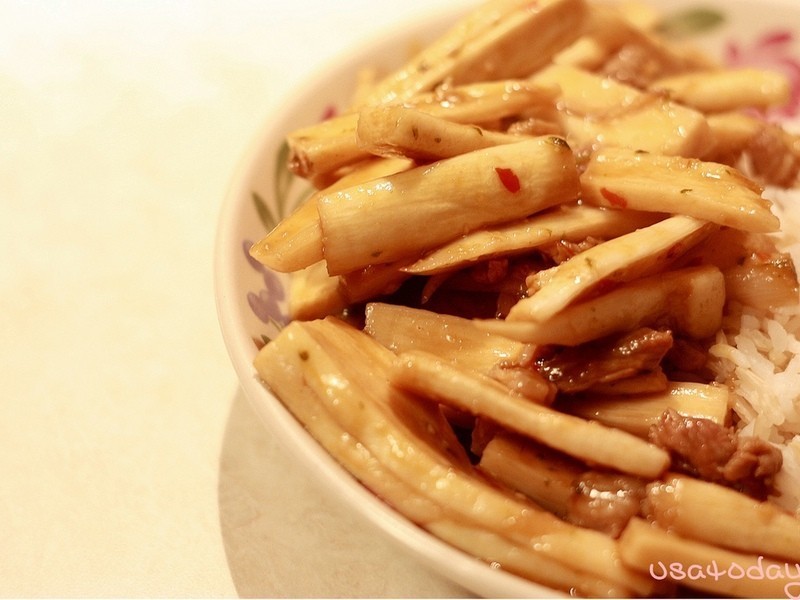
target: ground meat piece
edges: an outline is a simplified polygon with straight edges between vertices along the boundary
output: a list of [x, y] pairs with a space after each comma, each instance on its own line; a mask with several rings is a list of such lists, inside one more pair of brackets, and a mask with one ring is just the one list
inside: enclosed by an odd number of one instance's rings
[[616, 473], [607, 473], [596, 471], [590, 471], [582, 474], [576, 481], [573, 492], [569, 499], [565, 519], [577, 525], [601, 531], [616, 538], [620, 534], [631, 518], [639, 514], [642, 502], [646, 496], [645, 483], [637, 478]]
[[504, 384], [513, 392], [541, 405], [550, 405], [554, 402], [557, 392], [556, 386], [547, 380], [535, 370], [524, 364], [508, 364], [499, 361], [489, 372], [490, 377]]
[[726, 463], [736, 450], [736, 435], [732, 429], [720, 426], [710, 419], [684, 417], [670, 407], [663, 413], [657, 423], [651, 427], [649, 434], [650, 441], [659, 446], [668, 450], [679, 463], [684, 463], [684, 468], [692, 470], [703, 479], [713, 480], [719, 477], [719, 468]]
[[663, 357], [672, 345], [672, 332], [642, 328], [625, 335], [566, 348], [557, 347], [541, 348], [534, 362], [537, 369], [562, 392], [575, 393], [586, 390], [597, 384], [604, 384], [651, 372], [657, 369]]
[[772, 124], [765, 124], [760, 133], [750, 140], [746, 151], [751, 160], [751, 165], [756, 175], [768, 184], [784, 187], [791, 187], [797, 180], [800, 173], [800, 137], [786, 132], [779, 126]]
[[603, 73], [608, 75], [621, 82], [639, 88], [645, 88], [663, 73], [663, 67], [658, 57], [653, 54], [648, 48], [634, 44], [628, 44], [622, 46], [619, 50], [603, 67]]
[[471, 268], [467, 272], [477, 286], [491, 287], [496, 285], [507, 277], [509, 270], [509, 261], [506, 259], [494, 259], [481, 262]]
[[731, 487], [760, 500], [766, 499], [772, 489], [774, 475], [779, 471], [782, 465], [782, 457], [779, 450], [766, 442], [757, 438], [746, 436], [739, 436], [733, 428], [722, 426], [709, 419], [682, 416], [673, 409], [668, 409], [662, 415], [658, 422], [650, 428], [649, 441], [669, 451], [673, 459], [673, 467], [706, 480]]
[[738, 437], [737, 449], [723, 468], [723, 476], [730, 481], [746, 481], [751, 478], [770, 478], [778, 472], [782, 465], [782, 455], [778, 449], [760, 439], [749, 436]]
[[707, 344], [696, 340], [676, 337], [672, 347], [665, 357], [663, 368], [669, 371], [670, 379], [687, 381], [695, 379], [699, 381], [706, 381], [710, 378], [707, 371], [708, 355]]

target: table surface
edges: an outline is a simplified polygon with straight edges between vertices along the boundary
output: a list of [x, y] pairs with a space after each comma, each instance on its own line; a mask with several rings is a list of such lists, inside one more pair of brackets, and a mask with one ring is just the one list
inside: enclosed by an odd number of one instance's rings
[[425, 10], [459, 4], [459, 0], [232, 0], [228, 1], [84, 0], [73, 2], [6, 0], [0, 3], [0, 287], [0, 396], [0, 505], [3, 527], [0, 567], [0, 597], [252, 597], [441, 597], [465, 595], [462, 590], [428, 571], [322, 493], [256, 421], [234, 375], [217, 324], [213, 295], [212, 256], [217, 216], [237, 160], [271, 111], [309, 71], [365, 37]]

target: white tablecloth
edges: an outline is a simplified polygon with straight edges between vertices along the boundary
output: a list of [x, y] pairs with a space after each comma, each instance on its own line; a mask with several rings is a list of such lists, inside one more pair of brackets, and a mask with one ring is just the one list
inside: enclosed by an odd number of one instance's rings
[[0, 596], [162, 597], [299, 596], [446, 596], [464, 593], [403, 554], [346, 510], [330, 501], [258, 424], [240, 391], [217, 325], [212, 286], [212, 254], [217, 215], [234, 167], [260, 124], [308, 71], [362, 38], [424, 10], [458, 4], [458, 0], [232, 0], [228, 1], [84, 0], [74, 2], [3, 0], [0, 4], [0, 436]]

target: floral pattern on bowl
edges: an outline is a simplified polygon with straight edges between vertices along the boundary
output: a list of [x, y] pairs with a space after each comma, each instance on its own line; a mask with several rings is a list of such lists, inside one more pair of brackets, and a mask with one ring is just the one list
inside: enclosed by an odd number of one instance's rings
[[749, 66], [777, 71], [783, 73], [790, 83], [791, 97], [787, 105], [775, 110], [770, 115], [780, 119], [797, 117], [800, 112], [800, 58], [797, 54], [797, 32], [787, 28], [778, 28], [765, 31], [751, 40], [738, 39], [729, 41], [724, 49], [722, 60], [726, 64], [732, 67], [742, 67]]

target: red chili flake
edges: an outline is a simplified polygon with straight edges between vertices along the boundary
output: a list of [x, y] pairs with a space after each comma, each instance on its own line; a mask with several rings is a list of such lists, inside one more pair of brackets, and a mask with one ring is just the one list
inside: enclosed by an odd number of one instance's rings
[[321, 121], [326, 121], [338, 115], [338, 111], [335, 105], [329, 103], [325, 108], [321, 116]]
[[519, 191], [521, 187], [520, 182], [516, 174], [509, 168], [496, 167], [495, 170], [501, 182], [508, 191], [515, 193]]
[[605, 188], [601, 188], [600, 192], [603, 197], [613, 206], [621, 208], [626, 208], [628, 204], [626, 200], [621, 196]]

